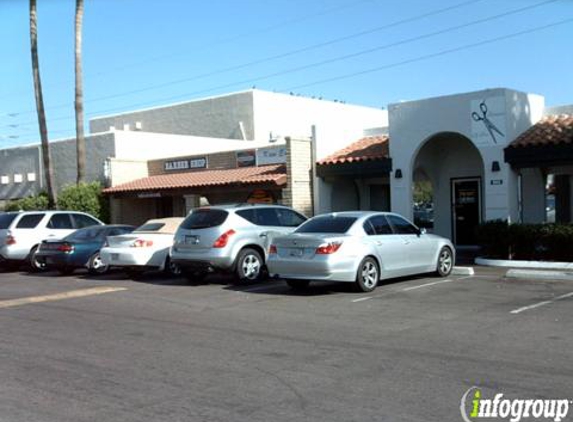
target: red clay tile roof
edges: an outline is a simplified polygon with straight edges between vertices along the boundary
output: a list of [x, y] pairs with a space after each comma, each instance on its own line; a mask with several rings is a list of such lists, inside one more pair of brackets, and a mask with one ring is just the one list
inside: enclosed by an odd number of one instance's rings
[[376, 136], [366, 137], [359, 140], [317, 162], [318, 165], [327, 165], [338, 164], [348, 162], [370, 161], [384, 159], [389, 157], [389, 138], [386, 134], [382, 136]]
[[556, 145], [561, 144], [573, 144], [573, 115], [567, 115], [554, 115], [546, 116], [537, 123], [517, 137], [509, 146], [515, 148], [519, 147], [538, 146]]
[[286, 168], [284, 164], [271, 165], [256, 167], [247, 167], [232, 169], [222, 169], [159, 175], [149, 177], [133, 181], [105, 189], [104, 193], [108, 194], [130, 192], [140, 192], [189, 188], [231, 185], [246, 185], [264, 183], [273, 183], [279, 186], [286, 185]]

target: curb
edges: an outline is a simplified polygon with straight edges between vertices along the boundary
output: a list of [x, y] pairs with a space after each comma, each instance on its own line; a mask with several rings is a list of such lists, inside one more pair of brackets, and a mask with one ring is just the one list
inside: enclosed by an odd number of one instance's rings
[[502, 267], [521, 268], [545, 270], [569, 270], [573, 271], [573, 263], [569, 262], [557, 262], [535, 261], [509, 260], [489, 259], [477, 257], [474, 262], [478, 265], [496, 267]]
[[573, 281], [573, 272], [552, 271], [528, 270], [512, 269], [506, 272], [505, 278], [513, 278], [541, 280], [558, 280]]
[[452, 270], [451, 274], [454, 275], [467, 275], [469, 276], [474, 275], [474, 271], [473, 267], [467, 267], [455, 266]]

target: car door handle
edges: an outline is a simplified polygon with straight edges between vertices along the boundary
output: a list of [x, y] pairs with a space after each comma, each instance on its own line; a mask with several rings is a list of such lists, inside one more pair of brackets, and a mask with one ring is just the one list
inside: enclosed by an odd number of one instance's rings
[[381, 241], [377, 241], [376, 244], [376, 245], [381, 246], [383, 243]]
[[260, 236], [258, 237], [265, 238], [267, 237], [267, 233], [262, 233], [258, 235]]

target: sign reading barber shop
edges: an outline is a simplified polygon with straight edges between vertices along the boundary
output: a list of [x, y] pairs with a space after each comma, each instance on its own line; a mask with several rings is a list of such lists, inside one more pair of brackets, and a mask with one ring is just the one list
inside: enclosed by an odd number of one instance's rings
[[264, 165], [271, 164], [286, 163], [286, 154], [287, 156], [286, 146], [276, 146], [278, 147], [259, 149], [257, 151], [257, 165]]
[[506, 138], [506, 116], [505, 97], [501, 96], [489, 97], [476, 100], [472, 100], [470, 116], [471, 122], [471, 133], [473, 141], [476, 146], [483, 146], [504, 145], [507, 143]]
[[191, 159], [166, 161], [164, 164], [164, 170], [167, 171], [188, 170], [193, 169], [203, 169], [207, 168], [207, 157], [198, 157]]

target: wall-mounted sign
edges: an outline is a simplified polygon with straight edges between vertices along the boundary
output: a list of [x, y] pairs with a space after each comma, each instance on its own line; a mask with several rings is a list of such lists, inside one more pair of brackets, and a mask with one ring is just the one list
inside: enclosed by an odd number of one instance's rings
[[254, 150], [247, 150], [245, 151], [239, 151], [236, 153], [237, 167], [246, 167], [255, 166], [256, 164], [256, 151]]
[[161, 197], [161, 193], [159, 192], [146, 192], [142, 193], [139, 193], [137, 196], [138, 198], [143, 199], [153, 198], [157, 198]]
[[207, 168], [207, 157], [198, 157], [192, 159], [178, 160], [166, 161], [164, 164], [164, 170], [167, 171], [183, 170], [194, 169], [202, 169]]
[[471, 129], [472, 139], [476, 146], [499, 145], [506, 145], [506, 127], [505, 97], [499, 96], [497, 97], [492, 97], [471, 101]]
[[256, 155], [257, 161], [257, 165], [263, 165], [281, 163], [286, 163], [286, 146], [281, 146], [271, 148], [258, 149]]
[[266, 190], [260, 189], [255, 189], [249, 196], [247, 200], [248, 203], [258, 203], [271, 204], [275, 203], [275, 200], [273, 195], [272, 192]]
[[494, 179], [490, 181], [490, 184], [493, 185], [501, 185], [503, 184], [503, 180], [501, 179]]

